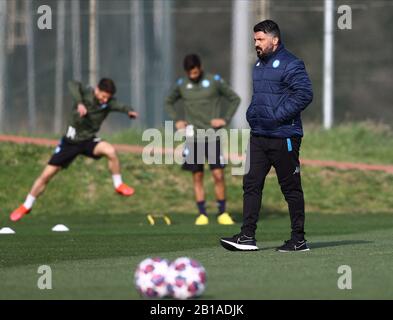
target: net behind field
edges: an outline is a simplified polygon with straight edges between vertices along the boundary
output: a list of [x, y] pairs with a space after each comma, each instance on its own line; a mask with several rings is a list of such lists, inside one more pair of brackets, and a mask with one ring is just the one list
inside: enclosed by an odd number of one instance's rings
[[[141, 119], [131, 124], [127, 118], [121, 115], [112, 115], [102, 128], [104, 132], [111, 133], [131, 127], [161, 127], [167, 116], [164, 111], [164, 97], [178, 76], [183, 76], [182, 61], [185, 54], [195, 51], [202, 56], [205, 68], [209, 72], [218, 73], [227, 80], [231, 81], [231, 35], [233, 24], [233, 1], [165, 0], [134, 1], [118, 0], [111, 1], [97, 0], [97, 76], [110, 76], [117, 82], [119, 99], [131, 104], [141, 112]], [[5, 23], [0, 31], [4, 39], [1, 46], [0, 70], [4, 80], [1, 84], [0, 132], [23, 134], [58, 134], [62, 132], [71, 106], [71, 100], [66, 87], [67, 81], [76, 77], [78, 65], [75, 61], [75, 40], [72, 36], [76, 20], [80, 22], [80, 45], [79, 60], [81, 79], [84, 83], [89, 84], [89, 1], [77, 1], [79, 12], [76, 17], [72, 1], [65, 1], [63, 84], [56, 92], [56, 75], [59, 71], [57, 49], [59, 42], [59, 1], [32, 0], [29, 13], [26, 0], [3, 1], [1, 18]], [[336, 7], [342, 4], [351, 5], [353, 12], [353, 30], [335, 30], [335, 122], [372, 120], [390, 125], [393, 119], [390, 104], [393, 98], [391, 74], [393, 70], [391, 55], [393, 48], [389, 36], [393, 6], [390, 1], [336, 1]], [[269, 16], [279, 23], [286, 47], [304, 60], [313, 83], [314, 91], [314, 101], [304, 114], [305, 122], [322, 123], [323, 1], [296, 1], [280, 0], [269, 3]], [[53, 30], [40, 30], [37, 26], [37, 8], [41, 5], [50, 5], [53, 16]], [[261, 1], [252, 1], [250, 6], [252, 20], [251, 25], [259, 21], [258, 10]], [[60, 125], [57, 129], [54, 122], [59, 120], [54, 108], [61, 101]], [[28, 77], [28, 70], [34, 63], [33, 84]], [[28, 18], [30, 16], [32, 41], [29, 46]], [[253, 53], [249, 58], [250, 69], [255, 59]], [[250, 44], [252, 47], [252, 30], [250, 30]], [[28, 51], [33, 59], [28, 60]]]

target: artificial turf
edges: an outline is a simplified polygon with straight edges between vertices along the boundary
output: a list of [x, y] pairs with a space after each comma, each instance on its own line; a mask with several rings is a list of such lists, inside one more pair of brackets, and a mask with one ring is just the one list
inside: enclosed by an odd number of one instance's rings
[[[15, 224], [9, 221], [8, 214], [23, 201], [32, 183], [49, 159], [54, 148], [6, 143], [0, 143], [0, 228], [8, 226], [16, 231], [16, 235], [0, 235], [0, 299], [140, 299], [133, 285], [133, 274], [138, 262], [147, 257], [159, 256], [170, 259], [185, 255], [199, 260], [207, 270], [207, 288], [202, 298], [213, 299], [393, 299], [393, 199], [392, 195], [393, 175], [380, 172], [343, 171], [330, 168], [302, 167], [302, 179], [306, 203], [306, 230], [311, 252], [283, 254], [277, 253], [273, 249], [289, 237], [289, 221], [286, 204], [280, 191], [274, 171], [266, 179], [263, 204], [257, 238], [261, 250], [253, 253], [228, 252], [219, 246], [219, 237], [236, 234], [241, 226], [221, 226], [214, 222], [214, 193], [211, 178], [206, 174], [206, 183], [208, 211], [212, 217], [210, 226], [198, 227], [193, 225], [196, 211], [190, 174], [181, 170], [178, 165], [148, 165], [143, 163], [140, 154], [120, 154], [124, 180], [137, 189], [132, 198], [122, 198], [115, 194], [105, 160], [95, 161], [81, 157], [66, 171], [59, 174], [50, 184], [46, 192], [36, 203], [30, 216]], [[378, 163], [391, 163], [391, 131], [386, 133], [384, 128], [356, 125], [336, 128], [330, 132], [309, 130], [302, 147], [302, 154], [307, 158]], [[226, 173], [228, 210], [240, 223], [242, 208], [242, 176], [231, 176], [229, 167]], [[37, 286], [40, 265], [50, 265], [53, 273], [53, 290], [39, 290]], [[339, 276], [338, 269], [342, 264], [352, 267], [352, 290], [339, 290], [337, 284]], [[171, 226], [149, 226], [146, 219], [148, 213], [169, 215], [175, 223]], [[138, 140], [128, 133], [107, 139], [112, 142], [125, 143]], [[50, 228], [59, 223], [65, 224], [72, 230], [67, 233], [53, 233]]]
[[[393, 267], [393, 222], [389, 214], [361, 215], [325, 215], [310, 213], [307, 218], [307, 237], [311, 248], [311, 252], [279, 253], [273, 249], [288, 237], [289, 218], [279, 213], [262, 217], [257, 235], [260, 251], [249, 253], [227, 251], [219, 246], [218, 237], [232, 235], [238, 231], [239, 226], [218, 226], [212, 218], [210, 226], [198, 227], [193, 225], [193, 216], [177, 214], [171, 216], [174, 224], [170, 226], [162, 225], [150, 226], [143, 214], [107, 215], [85, 215], [81, 211], [81, 215], [43, 216], [30, 216], [17, 225], [10, 225], [16, 230], [16, 235], [0, 236], [0, 299], [140, 299], [133, 285], [133, 273], [138, 263], [144, 258], [156, 256], [171, 259], [182, 256], [187, 256], [197, 259], [205, 266], [208, 275], [207, 288], [202, 299], [393, 299], [393, 276], [391, 271]], [[37, 272], [40, 265], [49, 265], [52, 270], [52, 290], [38, 290], [37, 283], [40, 276]], [[338, 290], [338, 268], [342, 265], [349, 265], [352, 270], [352, 290]], [[72, 230], [67, 233], [53, 233], [50, 228], [57, 223], [64, 223]]]

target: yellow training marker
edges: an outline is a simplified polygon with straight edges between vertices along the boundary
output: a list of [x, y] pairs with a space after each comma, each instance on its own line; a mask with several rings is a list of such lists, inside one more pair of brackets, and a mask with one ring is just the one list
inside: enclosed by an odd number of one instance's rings
[[155, 225], [155, 221], [153, 216], [149, 214], [148, 216], [147, 214], [147, 218], [148, 220], [150, 225]]
[[163, 217], [165, 222], [167, 225], [171, 225], [171, 220], [170, 219], [167, 215], [163, 215], [165, 216]]
[[152, 225], [152, 226], [156, 224], [156, 219], [162, 219], [165, 223], [167, 225], [171, 225], [172, 223], [170, 218], [166, 215], [161, 215], [163, 214], [157, 215], [148, 214], [147, 217], [147, 219], [150, 225]]

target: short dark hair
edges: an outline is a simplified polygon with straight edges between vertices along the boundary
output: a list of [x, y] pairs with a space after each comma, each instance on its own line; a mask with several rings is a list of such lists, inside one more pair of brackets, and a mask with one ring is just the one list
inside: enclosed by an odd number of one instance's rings
[[112, 95], [114, 95], [116, 92], [116, 88], [115, 84], [113, 80], [108, 78], [103, 78], [99, 81], [98, 86], [99, 90], [109, 93]]
[[184, 59], [183, 65], [185, 71], [189, 71], [195, 68], [200, 68], [201, 66], [201, 61], [200, 57], [196, 54], [188, 54]]
[[281, 43], [281, 35], [280, 30], [278, 24], [271, 20], [265, 20], [259, 23], [254, 26], [254, 32], [261, 32], [272, 35], [273, 36], [278, 38]]

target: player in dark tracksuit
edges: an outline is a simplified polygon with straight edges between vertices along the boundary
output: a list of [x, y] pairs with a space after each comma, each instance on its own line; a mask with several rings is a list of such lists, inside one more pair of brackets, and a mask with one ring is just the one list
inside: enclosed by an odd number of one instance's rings
[[255, 44], [258, 58], [253, 71], [253, 95], [251, 103], [247, 111], [247, 119], [251, 128], [251, 134], [247, 159], [249, 167], [248, 173], [244, 176], [243, 185], [244, 192], [243, 199], [243, 225], [239, 234], [231, 238], [221, 238], [221, 244], [228, 250], [259, 250], [256, 245], [255, 234], [260, 209], [265, 178], [272, 166], [275, 168], [282, 191], [288, 204], [292, 229], [291, 238], [276, 250], [283, 252], [292, 251], [309, 251], [308, 247], [304, 237], [305, 206], [301, 180], [299, 154], [303, 133], [301, 117], [301, 113], [311, 102], [313, 98], [312, 86], [303, 62], [286, 50], [280, 39], [280, 31], [278, 25], [270, 20], [265, 20], [254, 27]]

